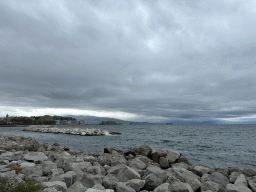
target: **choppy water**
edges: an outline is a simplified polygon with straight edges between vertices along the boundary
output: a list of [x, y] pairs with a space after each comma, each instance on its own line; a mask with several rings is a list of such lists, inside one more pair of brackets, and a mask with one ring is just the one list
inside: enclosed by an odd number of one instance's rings
[[24, 132], [19, 127], [11, 128], [0, 127], [0, 133], [29, 136], [30, 137], [36, 139], [40, 142], [47, 142], [52, 144], [56, 142], [62, 145], [62, 147], [66, 145], [70, 147], [71, 150], [79, 151], [83, 150], [93, 152], [98, 151], [103, 152], [104, 147], [115, 147], [123, 150], [144, 144], [148, 144], [154, 149], [159, 149], [172, 150], [180, 152], [188, 158], [193, 163], [197, 165], [201, 164], [210, 167], [237, 166], [245, 168], [252, 168], [256, 170], [256, 143], [255, 139], [256, 133], [256, 125], [159, 125], [145, 124], [143, 125], [96, 125], [74, 126], [72, 127], [87, 128], [93, 128], [118, 131], [122, 133], [122, 135], [117, 135], [97, 136], [89, 137], [72, 135], [44, 133]]

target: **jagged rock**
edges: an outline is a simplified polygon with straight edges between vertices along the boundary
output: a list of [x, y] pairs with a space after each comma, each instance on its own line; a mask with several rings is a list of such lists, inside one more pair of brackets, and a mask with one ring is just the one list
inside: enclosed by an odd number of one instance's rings
[[175, 182], [180, 182], [180, 180], [173, 176], [170, 176], [168, 177], [166, 182], [171, 184]]
[[173, 170], [178, 172], [181, 173], [186, 182], [188, 182], [190, 180], [201, 179], [196, 175], [192, 173], [192, 172], [187, 170], [183, 168], [172, 168]]
[[60, 177], [62, 177], [67, 186], [68, 189], [72, 184], [74, 184], [75, 181], [77, 177], [77, 174], [73, 171], [68, 171], [70, 172], [66, 172], [65, 174], [60, 175]]
[[241, 185], [227, 184], [226, 189], [227, 192], [252, 192], [249, 188]]
[[59, 192], [53, 187], [49, 187], [51, 188], [46, 188], [45, 187], [44, 192]]
[[244, 175], [245, 174], [240, 174], [237, 178], [234, 184], [236, 185], [240, 185], [243, 186], [248, 187], [248, 184]]
[[211, 181], [216, 183], [219, 184], [220, 190], [219, 188], [219, 192], [225, 192], [226, 186], [229, 182], [228, 178], [226, 177], [222, 174], [218, 172], [215, 172], [211, 174], [210, 175], [207, 179], [207, 181]]
[[155, 172], [157, 173], [152, 173], [148, 175], [144, 178], [145, 182], [145, 184], [144, 188], [147, 190], [153, 190], [160, 185], [165, 182], [166, 182], [167, 178], [167, 173], [165, 172]]
[[200, 173], [201, 175], [201, 176], [205, 174], [209, 173], [210, 169], [210, 168], [203, 166], [197, 165], [199, 166], [194, 166], [194, 168], [192, 169], [194, 169]]
[[204, 182], [201, 187], [201, 190], [202, 192], [210, 190], [210, 191], [214, 192], [218, 192], [219, 190], [219, 184], [216, 183], [211, 181], [206, 181], [208, 182]]
[[183, 162], [178, 162], [180, 163], [176, 163], [172, 164], [172, 168], [183, 168], [188, 170], [193, 168], [192, 167], [192, 166], [188, 164]]
[[248, 177], [251, 177], [256, 176], [256, 171], [254, 169], [248, 168], [243, 170], [243, 174]]
[[160, 157], [159, 160], [159, 166], [160, 164], [161, 168], [166, 169], [169, 167], [169, 160], [168, 162], [167, 158], [163, 157]]
[[215, 172], [216, 171], [227, 177], [228, 177], [229, 173], [229, 168], [227, 167], [222, 167], [220, 168], [215, 168]]
[[183, 175], [178, 171], [174, 169], [170, 168], [168, 169], [167, 170], [167, 175], [170, 177], [174, 177], [180, 180], [180, 182], [186, 182], [186, 181]]
[[169, 185], [171, 184], [167, 183], [164, 183], [155, 188], [153, 192], [169, 192]]
[[89, 188], [89, 189], [86, 190], [86, 192], [113, 192], [115, 191], [110, 189], [102, 190], [101, 190]]
[[123, 154], [123, 151], [115, 148], [109, 147], [105, 148], [104, 149], [104, 153], [108, 153], [112, 154], [112, 151], [116, 151], [121, 154]]
[[101, 175], [105, 176], [106, 174], [106, 173], [105, 169], [101, 166], [100, 165], [98, 166], [92, 166], [87, 168], [86, 172], [91, 174], [94, 175]]
[[23, 162], [20, 164], [20, 168], [31, 167], [36, 166], [36, 164], [35, 163]]
[[148, 166], [153, 163], [153, 161], [147, 157], [146, 156], [138, 155], [135, 157], [146, 164], [146, 166]]
[[169, 162], [169, 163], [173, 163], [179, 159], [181, 155], [182, 154], [174, 151], [167, 151], [167, 156], [166, 157]]
[[111, 166], [111, 164], [114, 160], [111, 154], [107, 153], [103, 153], [102, 155], [98, 157], [99, 161], [99, 162], [101, 165], [102, 166], [107, 165]]
[[194, 191], [200, 190], [198, 189], [201, 187], [202, 183], [197, 179], [191, 179], [193, 180], [188, 180], [187, 182], [191, 187], [193, 190]]
[[248, 183], [250, 188], [251, 188], [253, 192], [256, 192], [256, 181], [252, 180], [251, 179]]
[[143, 170], [146, 169], [147, 165], [143, 162], [137, 158], [133, 159], [129, 159], [128, 161], [128, 164], [131, 168]]
[[117, 177], [111, 174], [108, 175], [103, 178], [103, 180], [102, 184], [105, 188], [110, 189], [115, 189], [116, 184], [119, 182], [117, 178], [115, 178]]
[[58, 191], [66, 192], [67, 188], [66, 183], [59, 181], [55, 181], [53, 182], [43, 182], [43, 186], [47, 188], [49, 188], [53, 187]]
[[95, 184], [92, 188], [92, 189], [105, 190], [105, 189], [102, 185], [98, 183], [99, 184]]
[[234, 172], [241, 172], [242, 174], [243, 170], [244, 169], [237, 167], [228, 167], [228, 173], [229, 175], [233, 173]]
[[182, 162], [187, 164], [193, 166], [192, 162], [191, 162], [184, 156], [180, 157], [179, 160], [178, 158], [176, 162], [178, 163]]
[[125, 184], [130, 187], [132, 188], [137, 192], [139, 192], [141, 188], [143, 188], [145, 185], [145, 180], [136, 179], [132, 179], [132, 180], [127, 181]]
[[229, 175], [229, 179], [230, 183], [235, 183], [236, 180], [239, 175], [243, 173], [240, 172], [233, 172]]
[[53, 161], [45, 161], [42, 163], [43, 173], [42, 172], [43, 176], [49, 176], [47, 175], [51, 174], [51, 170], [53, 169], [57, 169], [57, 164], [52, 162]]
[[90, 188], [94, 186], [94, 185], [98, 183], [101, 184], [102, 184], [102, 178], [100, 176], [96, 175], [87, 174], [83, 174], [82, 178], [79, 180], [82, 184], [84, 186], [88, 188]]
[[84, 192], [88, 189], [87, 188], [83, 186], [81, 182], [75, 182], [72, 186], [68, 188], [66, 192]]
[[136, 155], [149, 156], [151, 154], [152, 150], [150, 146], [146, 144], [142, 145], [141, 146], [130, 149], [129, 149], [123, 153], [127, 156], [130, 154], [133, 154], [135, 157]]
[[181, 182], [175, 182], [169, 185], [169, 190], [172, 192], [193, 192], [193, 190], [189, 184]]
[[48, 158], [43, 152], [31, 152], [29, 153], [24, 156], [24, 160], [28, 161], [29, 162], [33, 162], [37, 164], [38, 163], [40, 163], [49, 159]]
[[108, 175], [113, 175], [117, 178], [119, 182], [125, 182], [132, 179], [140, 179], [140, 177], [139, 173], [134, 170], [131, 168], [123, 164], [119, 164], [119, 165], [112, 167], [108, 170]]
[[116, 192], [135, 192], [135, 190], [134, 189], [130, 187], [125, 185], [124, 183], [120, 182], [119, 181], [116, 185]]
[[154, 150], [151, 155], [152, 157], [153, 162], [158, 163], [159, 162], [159, 158], [162, 157], [166, 157], [167, 156], [167, 152], [162, 150]]
[[26, 175], [28, 175], [32, 177], [41, 177], [43, 173], [43, 170], [41, 165], [37, 165], [37, 166], [30, 167], [26, 167], [22, 169], [20, 173], [22, 173]]

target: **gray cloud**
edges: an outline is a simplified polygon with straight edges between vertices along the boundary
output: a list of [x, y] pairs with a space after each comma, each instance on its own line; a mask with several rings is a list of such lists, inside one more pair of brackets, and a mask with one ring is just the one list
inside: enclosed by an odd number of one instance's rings
[[4, 116], [7, 112], [12, 114], [18, 106], [19, 112], [36, 109], [59, 109], [73, 109], [133, 114], [132, 120], [150, 121], [195, 122], [255, 122], [256, 105], [255, 90], [256, 38], [253, 34], [255, 30], [255, 6], [253, 1], [203, 1], [199, 2], [185, 1], [122, 1], [113, 3], [108, 1], [91, 1], [29, 2], [20, 1], [0, 2], [0, 106], [7, 111], [2, 111], [0, 115]]

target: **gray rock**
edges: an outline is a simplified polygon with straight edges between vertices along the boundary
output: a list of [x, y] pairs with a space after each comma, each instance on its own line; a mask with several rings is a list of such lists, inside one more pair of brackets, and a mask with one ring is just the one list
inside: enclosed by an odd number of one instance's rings
[[90, 188], [94, 186], [94, 185], [98, 183], [101, 184], [102, 184], [102, 178], [100, 176], [96, 175], [87, 174], [83, 174], [82, 178], [79, 180], [82, 184], [84, 186], [88, 188]]
[[115, 191], [110, 189], [102, 190], [101, 190], [89, 188], [89, 189], [86, 190], [86, 192], [113, 192]]
[[202, 175], [209, 173], [210, 169], [210, 168], [203, 166], [197, 165], [199, 166], [194, 166], [194, 169], [200, 173]]
[[169, 185], [171, 184], [167, 183], [164, 183], [155, 188], [153, 192], [169, 192]]
[[234, 184], [237, 178], [240, 174], [243, 174], [240, 172], [233, 172], [229, 175], [229, 179], [230, 183], [233, 183]]
[[167, 173], [165, 172], [158, 172], [156, 173], [152, 173], [147, 176], [144, 178], [145, 182], [145, 184], [144, 188], [147, 190], [153, 190], [160, 185], [165, 182], [166, 182], [167, 178]]
[[126, 156], [131, 153], [132, 154], [136, 155], [149, 156], [151, 154], [152, 150], [150, 146], [146, 144], [142, 145], [138, 147], [131, 149], [128, 150], [123, 153], [126, 155]]
[[120, 182], [119, 181], [116, 185], [116, 192], [135, 192], [135, 190], [134, 189], [130, 187], [125, 185], [124, 183]]
[[133, 169], [123, 164], [121, 164], [110, 168], [108, 171], [108, 175], [112, 174], [113, 175], [117, 178], [119, 182], [125, 182], [132, 179], [140, 179], [140, 174]]
[[24, 156], [24, 160], [31, 162], [38, 163], [48, 160], [48, 157], [42, 152], [31, 152], [29, 153]]
[[58, 191], [66, 192], [67, 188], [66, 183], [59, 181], [55, 181], [53, 182], [43, 182], [43, 186], [46, 188], [50, 188], [53, 187]]
[[168, 177], [166, 182], [167, 182], [171, 184], [175, 182], [180, 182], [180, 180], [173, 176], [170, 176]]
[[193, 190], [189, 184], [181, 182], [176, 182], [169, 185], [169, 190], [172, 192], [193, 192]]
[[52, 162], [53, 161], [44, 161], [42, 164], [43, 171], [42, 169], [43, 173], [42, 172], [43, 176], [47, 176], [51, 174], [51, 170], [53, 169], [57, 170], [57, 164]]
[[32, 167], [36, 165], [35, 163], [23, 162], [20, 164], [20, 168], [31, 167]]
[[60, 175], [60, 177], [62, 177], [67, 186], [68, 189], [71, 185], [73, 185], [76, 179], [77, 175], [74, 171], [68, 171], [70, 172], [66, 172], [65, 174]]
[[167, 156], [166, 157], [170, 164], [171, 163], [175, 163], [174, 162], [178, 160], [176, 159], [179, 159], [181, 155], [182, 154], [174, 151], [167, 151]]
[[151, 155], [152, 155], [152, 158], [153, 162], [158, 163], [159, 162], [159, 158], [162, 157], [166, 157], [167, 156], [167, 152], [163, 150], [154, 150]]
[[117, 177], [111, 174], [108, 175], [103, 178], [103, 180], [102, 184], [105, 188], [110, 189], [115, 189], [116, 184], [119, 182], [117, 178], [115, 178]]
[[44, 192], [57, 192], [57, 190], [53, 187], [49, 187], [51, 188], [46, 188], [45, 187]]
[[133, 159], [129, 159], [128, 161], [128, 164], [131, 168], [143, 170], [146, 169], [147, 165], [139, 159], [137, 158]]
[[193, 190], [193, 191], [197, 191], [201, 186], [202, 184], [198, 179], [194, 179], [192, 180], [188, 180], [187, 182], [191, 187]]
[[180, 157], [178, 160], [177, 158], [177, 163], [178, 163], [182, 162], [192, 166], [193, 165], [192, 162], [191, 162], [184, 156]]
[[75, 182], [72, 186], [68, 188], [66, 192], [84, 192], [88, 189], [87, 188], [83, 186], [81, 182]]
[[87, 168], [86, 172], [91, 174], [94, 175], [101, 175], [105, 176], [106, 174], [106, 172], [104, 168], [99, 165], [100, 166], [92, 166]]
[[231, 184], [227, 184], [226, 189], [227, 192], [252, 192], [250, 189], [244, 186]]
[[26, 167], [22, 169], [20, 173], [22, 173], [26, 175], [28, 175], [32, 177], [41, 177], [43, 174], [42, 166], [41, 165], [37, 165], [37, 166], [30, 167]]
[[187, 170], [192, 169], [192, 166], [188, 164], [183, 162], [178, 162], [180, 163], [176, 163], [172, 164], [172, 168], [183, 168]]
[[169, 177], [173, 177], [176, 178], [181, 182], [186, 182], [186, 181], [183, 175], [178, 171], [174, 169], [170, 168], [168, 169], [167, 170], [167, 174]]
[[142, 178], [143, 178], [148, 175], [152, 173], [156, 173], [161, 172], [163, 173], [166, 172], [159, 167], [152, 165], [151, 165], [147, 167], [146, 170], [141, 171], [140, 174]]
[[222, 167], [220, 168], [215, 168], [215, 172], [216, 171], [227, 177], [228, 177], [229, 173], [229, 168], [227, 167]]
[[218, 172], [215, 172], [211, 174], [210, 175], [207, 179], [207, 181], [211, 181], [216, 183], [219, 184], [220, 189], [219, 192], [224, 192], [226, 188], [226, 185], [229, 184], [229, 181], [227, 177], [226, 177], [222, 174]]
[[243, 170], [244, 169], [237, 167], [228, 167], [228, 169], [229, 175], [233, 173], [234, 172], [241, 172], [242, 174]]
[[250, 180], [248, 183], [250, 188], [251, 188], [253, 192], [256, 192], [256, 182], [254, 180]]
[[111, 154], [107, 153], [103, 153], [102, 155], [98, 157], [99, 162], [101, 165], [102, 166], [107, 165], [111, 166], [111, 164], [114, 160]]
[[183, 168], [173, 168], [173, 170], [178, 172], [182, 174], [183, 177], [186, 181], [187, 182], [190, 180], [200, 179], [200, 177], [199, 177], [190, 171], [187, 170]]
[[204, 182], [201, 187], [201, 190], [202, 192], [210, 190], [210, 191], [214, 192], [218, 192], [219, 190], [219, 185], [217, 183], [210, 181], [206, 181], [208, 182]]
[[127, 181], [125, 184], [130, 187], [132, 188], [137, 192], [139, 192], [141, 188], [142, 189], [145, 185], [145, 180], [136, 179], [132, 179], [132, 180]]
[[246, 169], [244, 169], [243, 172], [245, 176], [251, 177], [256, 176], [256, 171], [254, 169], [248, 168]]
[[135, 157], [146, 164], [146, 166], [150, 166], [148, 165], [152, 164], [153, 161], [147, 157], [146, 156], [138, 155]]
[[91, 189], [105, 190], [105, 189], [102, 185], [98, 183], [99, 184], [95, 184]]
[[237, 185], [248, 187], [248, 183], [247, 182], [244, 174], [240, 174], [237, 178], [234, 184]]
[[159, 160], [159, 166], [160, 164], [161, 168], [166, 169], [169, 167], [169, 160], [168, 162], [167, 158], [163, 157], [160, 157]]

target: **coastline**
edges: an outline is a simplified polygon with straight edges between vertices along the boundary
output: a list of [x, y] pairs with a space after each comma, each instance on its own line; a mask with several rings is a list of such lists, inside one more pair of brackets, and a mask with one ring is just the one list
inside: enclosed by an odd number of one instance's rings
[[[193, 192], [194, 191], [232, 191], [242, 189], [243, 192], [256, 191], [256, 171], [249, 168], [245, 169], [237, 167], [233, 167], [211, 168], [199, 165], [194, 165], [185, 157], [181, 154], [174, 151], [156, 150], [147, 145], [143, 145], [123, 151], [115, 148], [104, 148], [104, 153], [97, 152], [93, 153], [84, 151], [78, 152], [70, 151], [67, 146], [62, 148], [59, 144], [38, 143], [35, 139], [28, 138], [21, 136], [0, 135], [0, 176], [12, 177], [22, 179], [25, 175], [29, 175], [43, 182], [46, 191], [53, 190], [53, 187], [59, 191], [65, 191], [69, 192], [74, 191], [104, 191], [109, 192], [118, 191], [153, 191], [157, 192], [170, 190], [177, 191], [181, 188], [185, 191]], [[23, 169], [17, 174], [10, 168], [13, 164]]]

